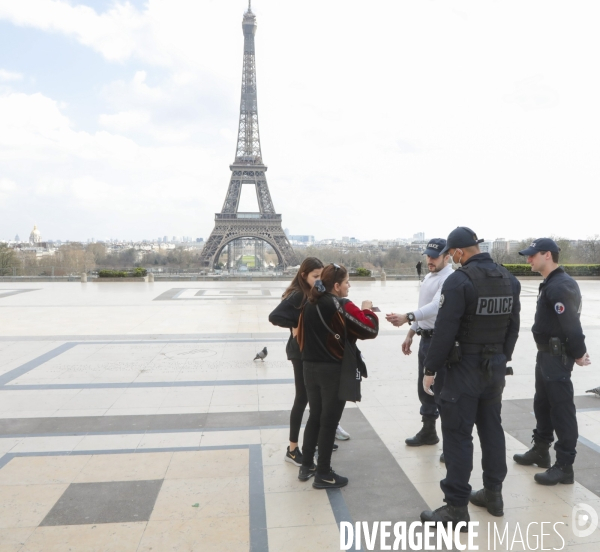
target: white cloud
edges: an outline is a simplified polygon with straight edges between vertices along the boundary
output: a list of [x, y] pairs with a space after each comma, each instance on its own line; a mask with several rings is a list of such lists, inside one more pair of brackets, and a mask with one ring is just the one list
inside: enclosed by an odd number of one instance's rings
[[125, 132], [138, 129], [148, 123], [150, 119], [150, 115], [147, 111], [135, 110], [123, 111], [113, 114], [101, 114], [99, 117], [99, 125], [118, 132]]
[[0, 179], [0, 199], [10, 202], [2, 218], [2, 230], [9, 235], [25, 220], [38, 220], [47, 234], [57, 238], [84, 238], [93, 234], [126, 235], [139, 238], [153, 234], [157, 226], [171, 233], [189, 234], [198, 226], [197, 218], [212, 219], [214, 208], [203, 201], [210, 193], [207, 182], [217, 181], [217, 175], [210, 173], [209, 154], [190, 146], [140, 146], [130, 139], [105, 131], [90, 133], [75, 130], [56, 102], [40, 94], [13, 93], [0, 97], [0, 162], [5, 173], [19, 175], [19, 188], [11, 178]]
[[0, 205], [4, 206], [3, 205], [9, 196], [15, 191], [17, 187], [15, 182], [9, 179], [5, 178], [0, 178]]
[[7, 19], [16, 25], [32, 27], [47, 31], [63, 33], [74, 37], [83, 44], [91, 47], [108, 59], [121, 62], [135, 53], [138, 45], [143, 41], [143, 36], [149, 21], [129, 3], [117, 3], [104, 14], [99, 15], [90, 7], [79, 5], [74, 6], [65, 1], [53, 0], [27, 0], [27, 2], [0, 2], [0, 18]]
[[0, 68], [0, 81], [8, 82], [13, 81], [19, 81], [23, 79], [23, 75], [20, 73], [10, 71]]
[[[595, 53], [600, 49], [600, 37], [595, 27], [598, 4], [585, 2], [564, 6], [552, 1], [459, 1], [450, 6], [442, 2], [375, 2], [367, 8], [356, 0], [305, 1], [301, 7], [278, 0], [262, 0], [253, 7], [258, 16], [257, 51], [258, 90], [262, 148], [274, 203], [292, 232], [318, 235], [407, 236], [419, 230], [442, 235], [458, 224], [472, 225], [483, 237], [515, 237], [555, 233], [577, 237], [591, 233], [592, 220], [568, 215], [579, 211], [581, 202], [597, 185], [600, 173], [598, 125], [600, 121]], [[0, 17], [19, 25], [67, 35], [119, 65], [119, 76], [108, 80], [91, 103], [89, 120], [98, 121], [101, 132], [83, 132], [61, 96], [6, 94], [0, 97], [0, 159], [8, 177], [47, 198], [60, 197], [62, 203], [54, 205], [57, 226], [66, 222], [66, 208], [87, 213], [77, 224], [98, 225], [95, 234], [110, 234], [109, 224], [118, 226], [117, 235], [128, 235], [164, 224], [181, 226], [165, 232], [189, 235], [188, 224], [206, 238], [212, 227], [212, 213], [220, 209], [226, 190], [235, 144], [242, 58], [241, 7], [235, 2], [200, 0], [149, 0], [141, 10], [119, 1], [102, 14], [68, 1], [32, 0], [25, 2], [0, 2]], [[554, 213], [558, 196], [561, 210], [541, 228], [538, 216], [524, 216], [524, 205], [536, 204], [536, 212]], [[94, 205], [102, 205], [102, 216], [94, 214]]]
[[16, 189], [16, 183], [13, 181], [9, 179], [5, 178], [0, 178], [0, 192], [8, 192], [12, 191]]

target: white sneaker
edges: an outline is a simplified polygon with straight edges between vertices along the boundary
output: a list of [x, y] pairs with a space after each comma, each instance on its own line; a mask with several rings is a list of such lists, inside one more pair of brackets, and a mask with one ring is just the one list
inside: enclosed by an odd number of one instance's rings
[[335, 438], [339, 440], [346, 440], [350, 439], [350, 434], [345, 431], [340, 424], [337, 426]]

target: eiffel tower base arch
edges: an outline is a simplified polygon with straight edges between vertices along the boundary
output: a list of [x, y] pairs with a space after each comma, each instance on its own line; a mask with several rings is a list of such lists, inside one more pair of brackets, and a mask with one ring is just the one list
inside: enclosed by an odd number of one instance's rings
[[223, 249], [230, 243], [238, 239], [256, 239], [264, 241], [272, 247], [278, 258], [279, 262], [284, 268], [298, 264], [298, 259], [281, 227], [280, 216], [275, 215], [280, 219], [271, 222], [267, 220], [235, 219], [224, 221], [217, 218], [215, 226], [201, 254], [200, 263], [202, 267], [212, 270]]

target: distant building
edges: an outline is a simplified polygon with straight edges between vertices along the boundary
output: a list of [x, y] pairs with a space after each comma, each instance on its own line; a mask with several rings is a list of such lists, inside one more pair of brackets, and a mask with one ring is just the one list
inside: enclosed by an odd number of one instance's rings
[[288, 239], [295, 242], [308, 244], [310, 243], [314, 243], [315, 241], [314, 236], [310, 235], [288, 235]]
[[491, 253], [493, 249], [493, 242], [491, 241], [485, 241], [479, 244], [480, 248], [480, 251], [486, 253]]
[[493, 243], [492, 252], [497, 254], [498, 253], [507, 253], [508, 251], [508, 242], [503, 238], [497, 238]]
[[20, 242], [20, 238], [18, 234], [16, 234], [15, 237], [14, 241], [18, 243]]
[[428, 244], [428, 242], [423, 239], [424, 240], [415, 240], [410, 244], [406, 246], [407, 249], [412, 252], [417, 252], [421, 253], [424, 252]]
[[40, 231], [38, 230], [36, 225], [34, 225], [34, 227], [30, 234], [29, 239], [29, 243], [33, 244], [37, 244], [41, 243], [42, 240]]
[[204, 241], [203, 238], [196, 238], [196, 242], [198, 243], [202, 243]]
[[[425, 233], [423, 232], [419, 232], [413, 235], [413, 240], [418, 241], [425, 241]], [[413, 242], [414, 244], [414, 241]]]

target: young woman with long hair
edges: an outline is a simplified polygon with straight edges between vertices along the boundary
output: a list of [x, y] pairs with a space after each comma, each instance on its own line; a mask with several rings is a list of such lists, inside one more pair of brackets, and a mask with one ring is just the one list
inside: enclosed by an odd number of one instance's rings
[[290, 336], [287, 343], [286, 350], [287, 357], [292, 363], [294, 371], [295, 391], [295, 397], [290, 416], [290, 424], [289, 445], [286, 453], [285, 460], [297, 466], [302, 466], [302, 454], [298, 445], [298, 440], [302, 419], [308, 400], [304, 380], [301, 353], [295, 336], [298, 325], [300, 314], [308, 298], [310, 292], [316, 280], [320, 278], [323, 267], [323, 263], [315, 257], [307, 257], [302, 263], [296, 275], [282, 296], [282, 300], [269, 316], [269, 320], [272, 324], [290, 329]]
[[[303, 360], [304, 378], [309, 403], [310, 415], [305, 428], [302, 453], [303, 460], [298, 477], [303, 482], [314, 476], [313, 487], [320, 489], [343, 487], [348, 483], [348, 479], [335, 473], [331, 467], [331, 457], [337, 427], [345, 405], [338, 397], [342, 361], [344, 350], [344, 341], [335, 338], [333, 334], [344, 336], [353, 344], [358, 339], [374, 339], [378, 333], [378, 318], [372, 311], [372, 301], [363, 301], [360, 309], [347, 298], [350, 286], [348, 273], [345, 267], [333, 263], [323, 269], [320, 280], [316, 281], [308, 297], [308, 302], [304, 308], [298, 338]], [[319, 453], [316, 467], [313, 459], [317, 444]]]

